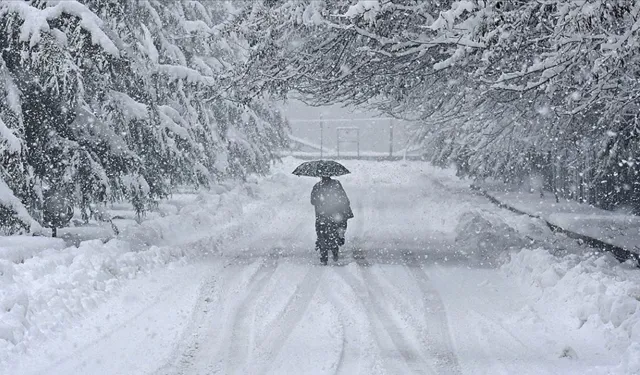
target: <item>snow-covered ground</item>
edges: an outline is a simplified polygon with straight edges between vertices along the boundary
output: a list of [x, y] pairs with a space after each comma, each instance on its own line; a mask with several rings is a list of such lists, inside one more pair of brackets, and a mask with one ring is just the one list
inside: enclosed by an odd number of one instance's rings
[[588, 254], [572, 240], [551, 233], [540, 220], [502, 210], [475, 194], [450, 171], [439, 170], [419, 162], [344, 162], [353, 174], [340, 178], [351, 199], [355, 217], [350, 223], [340, 261], [323, 268], [313, 248], [315, 237], [309, 194], [315, 180], [289, 175], [299, 161], [288, 157], [270, 177], [254, 180], [244, 186], [203, 194], [171, 213], [130, 227], [117, 240], [83, 242], [79, 248], [66, 248], [58, 242], [30, 243], [31, 239], [0, 238], [0, 280], [0, 374], [232, 374], [275, 373], [408, 374], [640, 374], [640, 272], [601, 254]]

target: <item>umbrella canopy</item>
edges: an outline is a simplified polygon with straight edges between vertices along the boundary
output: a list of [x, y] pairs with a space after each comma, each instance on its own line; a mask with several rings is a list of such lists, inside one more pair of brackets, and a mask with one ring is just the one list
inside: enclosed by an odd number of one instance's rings
[[341, 164], [337, 162], [329, 160], [316, 160], [303, 163], [294, 170], [293, 174], [298, 176], [321, 177], [340, 176], [351, 173], [348, 169]]

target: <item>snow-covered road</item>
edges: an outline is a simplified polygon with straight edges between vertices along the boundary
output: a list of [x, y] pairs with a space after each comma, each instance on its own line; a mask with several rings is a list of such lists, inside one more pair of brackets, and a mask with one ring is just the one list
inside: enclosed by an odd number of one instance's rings
[[[420, 163], [383, 163], [345, 162], [354, 174], [341, 179], [357, 216], [350, 223], [340, 261], [323, 267], [314, 251], [313, 211], [307, 199], [314, 180], [278, 174], [283, 190], [262, 189], [264, 212], [247, 222], [242, 236], [226, 242], [220, 252], [197, 262], [159, 269], [126, 283], [120, 291], [58, 337], [41, 343], [10, 363], [7, 374], [353, 374], [603, 374], [615, 364], [601, 343], [579, 335], [570, 327], [532, 310], [525, 321], [529, 292], [493, 266], [494, 255], [472, 256], [455, 241], [463, 214], [476, 209], [524, 225], [533, 225], [529, 220], [495, 208], [483, 198], [474, 195], [449, 172], [423, 168]], [[292, 169], [293, 160], [287, 160], [282, 171]]]

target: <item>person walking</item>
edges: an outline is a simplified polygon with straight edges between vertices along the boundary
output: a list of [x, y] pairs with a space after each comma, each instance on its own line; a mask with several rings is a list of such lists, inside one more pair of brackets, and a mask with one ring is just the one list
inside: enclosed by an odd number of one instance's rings
[[317, 237], [316, 244], [316, 250], [320, 252], [320, 259], [322, 264], [326, 265], [328, 261], [328, 254], [331, 250], [334, 262], [339, 260], [339, 247], [344, 245], [347, 225], [347, 221], [354, 217], [353, 213], [351, 209], [349, 199], [340, 182], [328, 176], [322, 176], [320, 181], [313, 188], [311, 194], [311, 203], [315, 208], [315, 214], [316, 218], [315, 225]]
[[349, 199], [340, 182], [330, 177], [350, 174], [349, 170], [339, 163], [331, 160], [317, 160], [302, 163], [292, 173], [298, 176], [318, 177], [322, 178], [312, 189], [310, 202], [315, 208], [315, 225], [317, 237], [315, 245], [316, 251], [320, 251], [320, 259], [322, 264], [326, 265], [328, 261], [328, 252], [332, 252], [334, 261], [339, 260], [339, 247], [345, 244], [345, 237], [348, 219], [354, 218]]

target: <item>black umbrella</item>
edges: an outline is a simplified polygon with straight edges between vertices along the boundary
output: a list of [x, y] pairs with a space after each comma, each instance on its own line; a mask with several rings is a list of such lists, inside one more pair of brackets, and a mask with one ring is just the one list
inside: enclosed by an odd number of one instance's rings
[[316, 160], [303, 163], [294, 170], [293, 174], [298, 176], [321, 177], [340, 176], [351, 173], [348, 169], [341, 164], [337, 162], [329, 160]]

